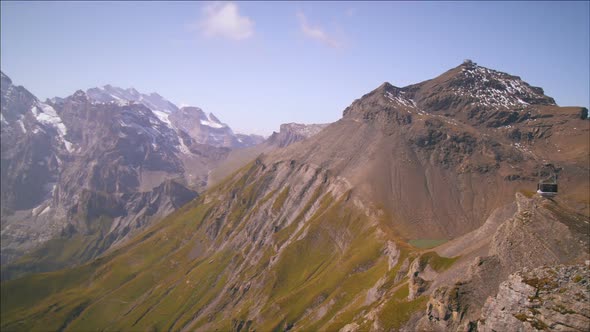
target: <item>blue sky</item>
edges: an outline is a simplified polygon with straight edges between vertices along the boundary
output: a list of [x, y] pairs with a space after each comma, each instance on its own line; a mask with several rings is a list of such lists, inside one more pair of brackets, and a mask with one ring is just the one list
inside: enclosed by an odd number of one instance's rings
[[41, 99], [72, 94], [75, 90], [110, 84], [122, 87], [133, 87], [143, 92], [156, 91], [177, 104], [195, 105], [215, 114], [237, 132], [269, 134], [285, 122], [319, 123], [336, 121], [352, 101], [387, 81], [397, 86], [403, 86], [432, 78], [470, 58], [484, 66], [520, 76], [532, 85], [540, 86], [562, 106], [574, 105], [588, 107], [590, 86], [589, 2], [221, 2], [11, 2], [1, 1], [1, 68], [17, 84], [24, 86]]

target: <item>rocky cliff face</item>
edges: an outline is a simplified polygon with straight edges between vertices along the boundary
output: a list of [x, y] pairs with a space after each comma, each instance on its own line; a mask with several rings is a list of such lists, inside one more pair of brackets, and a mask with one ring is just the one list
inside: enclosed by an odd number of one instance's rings
[[[197, 123], [202, 127], [221, 127], [229, 133], [231, 138], [226, 144], [201, 137], [191, 136], [190, 121], [178, 127], [173, 124], [182, 111], [173, 104], [157, 94], [144, 95], [133, 89], [125, 90], [110, 86], [80, 91], [66, 98], [54, 98], [43, 103], [22, 87], [13, 85], [10, 79], [2, 74], [2, 265], [9, 262], [50, 240], [66, 241], [73, 234], [95, 236], [98, 230], [88, 225], [100, 220], [110, 229], [99, 234], [103, 244], [94, 248], [77, 248], [92, 253], [84, 255], [85, 259], [93, 257], [180, 206], [177, 202], [187, 202], [207, 185], [209, 171], [227, 156], [230, 149], [219, 146], [239, 146], [257, 143], [255, 138], [236, 138], [230, 129], [210, 114], [206, 123]], [[53, 263], [55, 269], [68, 260], [64, 257], [63, 261]], [[42, 253], [50, 249], [43, 247], [36, 250]], [[3, 276], [12, 275], [7, 267]], [[29, 268], [34, 269], [29, 260], [25, 259]], [[23, 266], [18, 266], [15, 270], [24, 271]], [[47, 261], [42, 266], [52, 266]], [[205, 114], [199, 110], [198, 117]]]
[[510, 275], [506, 281], [501, 284], [497, 296], [488, 298], [483, 308], [481, 318], [477, 323], [477, 331], [535, 331], [544, 330], [567, 331], [587, 331], [590, 326], [590, 276], [588, 266], [584, 265], [566, 266], [561, 265], [557, 266], [529, 269]]
[[51, 106], [41, 102], [23, 87], [13, 85], [11, 79], [1, 72], [1, 91], [2, 95], [1, 124], [1, 137], [2, 159], [1, 169], [2, 185], [1, 202], [3, 214], [11, 213], [16, 210], [29, 209], [33, 208], [43, 201], [52, 190], [52, 186], [57, 180], [60, 156], [66, 153], [69, 142], [64, 139], [66, 132], [65, 127]]
[[305, 139], [314, 136], [327, 126], [329, 124], [307, 124], [289, 123], [287, 124], [281, 124], [279, 133], [274, 132], [268, 139], [266, 143], [274, 146], [281, 147], [285, 147], [291, 144]]
[[[226, 159], [217, 167], [211, 172], [209, 186], [213, 186], [220, 181], [260, 155], [269, 153], [274, 150], [286, 147], [290, 145], [307, 139], [315, 135], [329, 125], [327, 124], [305, 124], [290, 123], [286, 124], [281, 124], [279, 133], [275, 132], [267, 139], [256, 145], [247, 148], [232, 150]], [[247, 138], [243, 138], [244, 143]]]
[[103, 87], [89, 89], [85, 92], [92, 101], [102, 103], [116, 103], [122, 105], [133, 103], [142, 104], [148, 108], [166, 125], [174, 131], [187, 133], [196, 143], [218, 147], [233, 148], [241, 148], [255, 145], [260, 143], [264, 140], [261, 136], [255, 135], [234, 134], [231, 128], [227, 125], [221, 122], [216, 116], [211, 113], [206, 114], [204, 111], [197, 107], [178, 107], [174, 104], [156, 93], [146, 94], [141, 93], [132, 88], [125, 89], [107, 85]]
[[[517, 211], [513, 216], [497, 224], [495, 220], [490, 220], [481, 228], [486, 234], [494, 233], [489, 244], [481, 243], [481, 248], [464, 248], [464, 240], [458, 239], [441, 248], [441, 253], [459, 252], [467, 257], [477, 252], [485, 255], [478, 256], [465, 266], [462, 275], [446, 281], [447, 285], [433, 288], [426, 315], [416, 327], [421, 330], [453, 330], [474, 329], [481, 314], [485, 316], [486, 326], [479, 325], [483, 331], [500, 330], [530, 330], [519, 325], [501, 326], [508, 323], [499, 318], [502, 305], [488, 304], [497, 292], [499, 298], [510, 296], [510, 292], [518, 292], [522, 287], [512, 274], [522, 270], [526, 271], [543, 266], [553, 266], [584, 262], [589, 258], [588, 253], [590, 246], [588, 238], [587, 218], [572, 211], [565, 209], [555, 202], [539, 197], [530, 199], [518, 194], [516, 201]], [[525, 303], [514, 297], [513, 302], [506, 312], [520, 308], [525, 310]], [[557, 286], [550, 289], [540, 289], [548, 296], [558, 290]], [[526, 293], [540, 294], [535, 288], [525, 287]], [[563, 268], [552, 269], [554, 275]], [[476, 236], [468, 234], [465, 239]], [[562, 285], [569, 283], [565, 280]]]

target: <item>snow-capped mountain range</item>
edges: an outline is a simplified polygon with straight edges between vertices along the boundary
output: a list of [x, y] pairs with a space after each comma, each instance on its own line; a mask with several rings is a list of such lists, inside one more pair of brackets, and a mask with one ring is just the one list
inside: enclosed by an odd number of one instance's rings
[[144, 94], [134, 89], [125, 89], [109, 86], [77, 91], [66, 98], [54, 97], [43, 102], [23, 87], [14, 85], [9, 77], [2, 72], [2, 106], [0, 114], [2, 158], [1, 180], [2, 186], [2, 263], [10, 261], [39, 244], [63, 235], [64, 228], [74, 230], [76, 234], [95, 234], [98, 220], [108, 220], [108, 227], [99, 238], [102, 244], [93, 243], [90, 256], [78, 258], [87, 259], [172, 211], [196, 196], [207, 184], [209, 171], [224, 159], [231, 149], [250, 146], [263, 141], [263, 137], [236, 134], [213, 114], [207, 114], [197, 107], [179, 107], [156, 93]]
[[139, 92], [133, 88], [124, 89], [108, 85], [101, 87], [88, 89], [86, 93], [89, 99], [94, 103], [115, 103], [122, 106], [135, 103], [142, 104], [151, 110], [154, 115], [171, 129], [177, 131], [180, 129], [188, 133], [199, 143], [212, 145], [217, 147], [240, 148], [250, 146], [260, 143], [265, 139], [261, 136], [251, 135], [235, 134], [227, 124], [223, 123], [212, 113], [206, 113], [201, 109], [197, 107], [187, 106], [178, 107], [173, 103], [156, 93], [144, 94]]
[[169, 113], [178, 110], [178, 107], [155, 92], [148, 95], [139, 92], [133, 88], [124, 89], [108, 85], [102, 87], [92, 88], [87, 90], [86, 93], [92, 100], [99, 102], [121, 102], [124, 104], [127, 102], [137, 102], [142, 104], [154, 111]]

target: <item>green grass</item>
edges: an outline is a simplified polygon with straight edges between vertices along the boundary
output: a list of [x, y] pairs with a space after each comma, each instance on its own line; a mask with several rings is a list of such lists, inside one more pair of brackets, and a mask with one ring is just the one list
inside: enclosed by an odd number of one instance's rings
[[428, 249], [436, 247], [445, 243], [449, 240], [446, 239], [413, 239], [415, 240], [410, 240], [408, 243], [413, 246], [420, 249]]
[[[113, 329], [118, 330], [141, 329], [165, 329], [182, 327], [192, 321], [196, 310], [210, 304], [222, 291], [227, 279], [226, 269], [233, 263], [239, 262], [233, 251], [224, 251], [201, 256], [195, 261], [190, 258], [194, 243], [200, 242], [205, 250], [211, 243], [204, 231], [214, 220], [214, 213], [219, 207], [214, 199], [209, 206], [200, 199], [186, 205], [159, 223], [135, 237], [125, 245], [94, 261], [77, 268], [46, 274], [35, 275], [2, 283], [2, 319], [0, 326], [1, 330], [59, 330]], [[257, 193], [263, 190], [264, 182], [243, 180], [245, 187], [239, 188], [226, 184], [218, 190], [237, 190], [242, 198], [229, 212], [237, 219], [243, 219], [246, 212], [239, 211], [254, 205]], [[241, 171], [245, 173], [240, 179], [252, 177], [259, 167], [253, 166]]]
[[273, 237], [276, 244], [280, 247], [292, 236], [293, 236], [295, 231], [297, 228], [298, 224], [294, 222], [291, 223], [291, 224], [275, 233]]
[[281, 192], [277, 197], [274, 203], [273, 202], [272, 210], [274, 213], [278, 213], [282, 208], [286, 199], [287, 199], [289, 192], [289, 188], [287, 185]]
[[428, 296], [421, 296], [411, 301], [401, 300], [395, 297], [386, 302], [378, 316], [380, 322], [385, 330], [397, 330], [410, 319], [413, 314], [419, 311], [426, 309], [426, 304], [428, 300]]
[[[62, 330], [67, 331], [90, 330], [226, 330], [232, 328], [232, 320], [253, 322], [251, 327], [259, 331], [268, 331], [291, 324], [302, 330], [323, 330], [347, 324], [366, 308], [364, 302], [366, 292], [382, 278], [386, 279], [384, 291], [396, 286], [393, 280], [404, 258], [415, 254], [410, 246], [400, 243], [401, 256], [398, 264], [390, 272], [383, 248], [390, 237], [383, 232], [381, 226], [346, 200], [346, 195], [332, 198], [321, 185], [301, 203], [303, 207], [290, 225], [273, 234], [268, 243], [242, 235], [261, 225], [280, 225], [285, 221], [273, 216], [272, 210], [281, 212], [290, 193], [288, 186], [280, 191], [270, 189], [275, 173], [254, 162], [235, 173], [230, 181], [225, 181], [116, 249], [79, 267], [48, 273], [32, 275], [2, 283], [0, 330]], [[395, 292], [387, 305], [397, 308], [396, 318], [380, 317], [391, 327], [399, 326], [422, 304], [421, 299], [407, 303], [407, 283]], [[435, 268], [446, 268], [454, 258], [443, 258], [427, 253], [422, 256]], [[327, 303], [331, 303], [323, 316], [309, 315]]]
[[408, 283], [405, 283], [398, 289], [395, 291], [392, 297], [392, 299], [399, 301], [402, 301], [408, 298], [409, 294], [409, 287]]
[[[309, 227], [307, 234], [302, 240], [296, 241], [287, 248], [277, 264], [277, 274], [273, 288], [267, 291], [272, 300], [270, 305], [263, 313], [268, 319], [268, 323], [262, 326], [260, 330], [271, 330], [292, 323], [310, 330], [320, 329], [334, 315], [348, 305], [355, 297], [372, 287], [387, 271], [387, 262], [381, 254], [384, 244], [383, 240], [377, 240], [373, 228], [366, 228], [367, 223], [365, 215], [345, 207], [342, 198], [335, 202], [329, 197], [324, 197], [320, 202], [320, 206], [308, 223]], [[333, 230], [344, 229], [350, 232], [350, 245], [347, 251], [339, 255], [337, 244], [330, 239], [335, 235]], [[305, 313], [313, 308], [313, 303], [320, 298], [324, 299], [318, 306], [332, 301], [332, 305], [325, 316], [314, 322]], [[276, 306], [283, 309], [276, 311]]]
[[[122, 312], [128, 311], [131, 302], [138, 300], [153, 287], [161, 286], [167, 282], [174, 283], [175, 279], [185, 276], [182, 269], [172, 270], [169, 259], [181, 261], [189, 255], [180, 248], [184, 237], [192, 238], [195, 223], [200, 223], [209, 208], [205, 204], [196, 207], [180, 209], [170, 217], [171, 223], [154, 227], [137, 237], [125, 246], [92, 262], [76, 268], [54, 272], [34, 275], [1, 283], [2, 318], [0, 324], [1, 330], [57, 330], [61, 328], [76, 330], [106, 328], [113, 324], [117, 325]], [[121, 328], [131, 326], [123, 318]], [[156, 232], [160, 227], [166, 231]], [[170, 237], [173, 233], [178, 237]]]

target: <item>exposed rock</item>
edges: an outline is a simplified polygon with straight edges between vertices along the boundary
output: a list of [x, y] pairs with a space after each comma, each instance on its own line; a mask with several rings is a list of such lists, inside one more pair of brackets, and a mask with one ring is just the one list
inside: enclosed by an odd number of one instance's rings
[[275, 132], [266, 140], [267, 144], [276, 146], [281, 147], [285, 147], [289, 145], [302, 140], [313, 136], [326, 127], [329, 124], [308, 124], [288, 123], [286, 124], [281, 124], [279, 133]]
[[427, 315], [429, 320], [437, 322], [443, 321], [458, 322], [461, 320], [462, 309], [459, 301], [459, 297], [458, 293], [459, 291], [458, 287], [446, 287], [446, 286], [437, 289], [430, 298], [427, 307]]
[[408, 273], [408, 272], [410, 264], [409, 258], [405, 258], [403, 262], [401, 264], [394, 280], [395, 284], [396, 283], [400, 281], [409, 274]]
[[380, 299], [384, 293], [385, 290], [382, 287], [386, 280], [385, 278], [382, 278], [378, 280], [376, 284], [367, 291], [367, 294], [365, 300], [365, 305], [369, 305]]
[[436, 272], [428, 265], [428, 261], [419, 256], [413, 262], [410, 266], [408, 273], [409, 280], [408, 283], [409, 291], [408, 300], [412, 300], [419, 296], [427, 290], [430, 285], [431, 281], [436, 274]]
[[509, 276], [508, 280], [502, 283], [496, 296], [488, 298], [482, 310], [482, 315], [478, 323], [478, 331], [534, 331], [543, 330], [566, 331], [588, 331], [590, 327], [590, 277], [588, 267], [583, 265], [571, 266], [560, 265], [553, 267], [544, 267], [531, 270], [525, 270]]
[[[308, 124], [288, 123], [286, 124], [281, 124], [279, 133], [275, 132], [265, 140], [253, 139], [257, 144], [253, 146], [245, 148], [232, 150], [224, 161], [219, 165], [213, 169], [210, 175], [208, 184], [210, 188], [223, 179], [237, 170], [248, 162], [254, 159], [260, 155], [269, 153], [277, 149], [284, 148], [290, 145], [309, 138], [317, 134], [329, 124]], [[251, 139], [253, 135], [250, 135]]]
[[397, 265], [399, 259], [400, 251], [397, 247], [395, 243], [392, 241], [388, 241], [386, 246], [384, 250], [384, 254], [388, 256], [388, 269], [390, 270], [395, 266]]
[[[489, 296], [495, 295], [501, 282], [511, 274], [522, 268], [533, 268], [544, 265], [552, 265], [582, 260], [587, 256], [589, 240], [584, 232], [584, 218], [571, 211], [565, 210], [554, 202], [541, 198], [527, 198], [520, 194], [516, 194], [517, 212], [498, 226], [492, 239], [489, 251], [490, 257], [477, 257], [469, 267], [464, 276], [453, 286], [443, 286], [435, 290], [430, 298], [426, 315], [418, 325], [422, 330], [460, 330], [473, 328], [474, 322], [481, 314], [480, 310]], [[523, 299], [535, 293], [534, 289], [515, 282], [514, 294], [525, 294], [519, 297], [512, 296], [514, 308], [524, 305]], [[499, 325], [493, 328], [498, 331], [519, 329]], [[515, 317], [508, 317], [505, 324], [515, 323]]]
[[499, 258], [506, 270], [515, 267], [531, 267], [556, 264], [574, 260], [585, 252], [580, 249], [588, 247], [588, 241], [587, 234], [575, 232], [573, 227], [584, 229], [584, 217], [560, 208], [557, 204], [545, 199], [529, 199], [518, 193], [516, 199], [518, 210], [514, 217], [501, 225], [494, 236], [490, 250], [490, 254], [495, 255]]
[[339, 332], [354, 332], [358, 330], [359, 325], [356, 323], [351, 323], [344, 326], [344, 327], [339, 330]]
[[[23, 87], [13, 85], [11, 80], [2, 73], [2, 172], [1, 176], [2, 196], [2, 265], [7, 264], [36, 248], [42, 251], [48, 248], [37, 248], [48, 240], [62, 238], [62, 234], [82, 234], [91, 235], [89, 230], [98, 228], [96, 220], [102, 218], [112, 226], [107, 236], [109, 244], [119, 242], [173, 210], [207, 185], [208, 171], [227, 156], [230, 149], [201, 144], [185, 132], [175, 127], [169, 118], [173, 112], [180, 112], [175, 105], [156, 94], [144, 95], [133, 89], [126, 90], [110, 86], [77, 92], [66, 98], [54, 98], [43, 103]], [[97, 246], [91, 249], [79, 248], [90, 259], [109, 247]], [[210, 114], [204, 125], [221, 126], [218, 119]], [[59, 268], [62, 263], [53, 262], [42, 266]]]
[[[303, 141], [263, 154], [171, 217], [136, 242], [84, 266], [84, 270], [70, 270], [28, 280], [28, 288], [11, 280], [2, 287], [20, 300], [3, 307], [2, 329], [42, 329], [51, 318], [59, 325], [63, 323], [51, 308], [56, 298], [68, 297], [68, 304], [89, 303], [90, 308], [69, 323], [68, 330], [83, 330], [88, 321], [94, 322], [93, 328], [123, 330], [156, 328], [145, 311], [174, 313], [162, 316], [160, 323], [174, 330], [225, 330], [252, 322], [249, 328], [259, 330], [337, 330], [342, 328], [362, 330], [438, 331], [475, 329], [486, 299], [497, 294], [500, 283], [523, 264], [564, 263], [587, 258], [588, 245], [583, 241], [588, 218], [572, 210], [568, 204], [587, 205], [588, 173], [588, 125], [580, 117], [578, 108], [560, 108], [540, 90], [514, 77], [467, 63], [431, 80], [400, 89], [387, 83], [359, 99], [345, 110], [343, 118]], [[518, 212], [513, 193], [536, 188], [535, 173], [545, 160], [560, 165], [564, 170], [560, 179], [560, 195], [554, 200], [519, 198]], [[448, 255], [435, 256], [411, 246], [400, 239], [449, 239]], [[29, 290], [44, 288], [48, 283], [61, 285], [51, 296]], [[515, 127], [522, 133], [519, 143], [506, 136]], [[101, 296], [96, 298], [78, 290], [89, 285]], [[540, 257], [529, 256], [528, 240]], [[35, 320], [22, 320], [24, 312]], [[242, 297], [241, 285], [249, 285]], [[114, 303], [122, 310], [112, 310]], [[397, 265], [390, 269], [397, 256]], [[395, 249], [387, 241], [395, 242]]]

